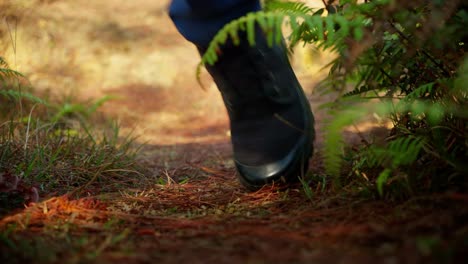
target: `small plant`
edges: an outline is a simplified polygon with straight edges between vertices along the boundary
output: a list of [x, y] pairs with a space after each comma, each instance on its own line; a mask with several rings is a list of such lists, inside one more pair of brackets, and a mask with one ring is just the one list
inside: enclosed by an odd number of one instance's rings
[[314, 194], [314, 193], [309, 184], [305, 179], [301, 177], [299, 180], [302, 186], [302, 188], [306, 197], [311, 201], [313, 200]]
[[54, 106], [55, 110], [56, 109], [54, 114], [51, 118], [50, 122], [56, 123], [62, 120], [66, 119], [70, 117], [75, 117], [83, 121], [88, 118], [97, 111], [99, 107], [100, 107], [106, 102], [114, 98], [111, 96], [107, 95], [87, 104], [68, 102], [66, 102], [60, 105]]
[[[73, 102], [63, 103], [51, 103], [23, 90], [23, 85], [19, 78], [26, 79], [21, 73], [10, 69], [4, 59], [0, 57], [0, 99], [10, 106], [6, 109], [2, 109], [0, 128], [0, 203], [9, 205], [7, 210], [2, 206], [2, 215], [13, 209], [16, 201], [16, 207], [20, 207], [29, 200], [33, 189], [36, 195], [46, 196], [50, 193], [63, 194], [68, 193], [78, 195], [84, 191], [112, 191], [125, 186], [134, 186], [142, 174], [137, 171], [141, 170], [135, 162], [136, 149], [132, 146], [135, 139], [129, 136], [121, 138], [117, 124], [107, 124], [98, 128], [104, 131], [98, 134], [89, 121], [90, 116], [94, 114], [101, 105], [112, 97], [105, 96], [87, 105]], [[40, 197], [36, 197], [30, 201], [36, 202]], [[12, 112], [11, 108], [21, 110]], [[26, 195], [25, 198], [18, 197]]]

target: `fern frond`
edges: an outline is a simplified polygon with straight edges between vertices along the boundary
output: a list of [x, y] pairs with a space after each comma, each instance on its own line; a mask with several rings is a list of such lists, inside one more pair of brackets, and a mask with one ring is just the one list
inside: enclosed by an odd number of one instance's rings
[[7, 78], [24, 77], [20, 72], [10, 69], [9, 65], [8, 64], [3, 57], [0, 56], [0, 81], [4, 82]]
[[343, 155], [344, 141], [342, 133], [343, 132], [343, 128], [350, 125], [364, 117], [367, 113], [368, 110], [361, 107], [355, 107], [340, 111], [340, 115], [334, 115], [334, 119], [333, 119], [325, 126], [324, 130], [327, 131], [324, 144], [325, 145], [324, 152], [324, 161], [327, 174], [331, 175], [337, 179], [340, 175], [340, 170], [343, 159], [342, 160]]
[[343, 97], [347, 97], [354, 96], [362, 94], [364, 94], [371, 91], [375, 91], [375, 87], [373, 87], [369, 85], [362, 85], [364, 86], [357, 87], [351, 91], [344, 94], [343, 93]]
[[12, 98], [16, 100], [23, 99], [23, 98], [35, 103], [37, 103], [47, 105], [47, 102], [44, 100], [30, 93], [25, 92], [21, 91], [13, 90], [8, 89], [10, 90], [0, 90], [0, 96], [2, 96]]
[[401, 166], [413, 164], [418, 158], [426, 142], [423, 136], [410, 136], [406, 137], [401, 137], [392, 141], [384, 147], [371, 146], [367, 152], [364, 152], [365, 159], [370, 167], [376, 167], [380, 166], [384, 168], [382, 172], [378, 176], [376, 180], [377, 188], [379, 195], [383, 196], [383, 187], [391, 177], [394, 170]]
[[255, 44], [256, 25], [258, 24], [267, 35], [268, 44], [273, 45], [282, 41], [282, 35], [281, 28], [285, 15], [277, 12], [268, 12], [260, 11], [251, 13], [232, 21], [224, 26], [215, 36], [210, 43], [207, 49], [203, 55], [196, 71], [196, 77], [199, 84], [203, 87], [203, 85], [200, 79], [201, 68], [205, 65], [214, 65], [222, 53], [222, 49], [221, 46], [225, 44], [230, 38], [235, 46], [240, 44], [239, 32], [245, 32], [249, 45], [254, 46]]
[[0, 81], [4, 81], [8, 78], [23, 77], [25, 76], [20, 73], [20, 72], [6, 68], [0, 68]]
[[9, 68], [8, 64], [3, 57], [0, 56], [0, 66], [2, 67]]
[[277, 9], [272, 8], [271, 11], [262, 11], [250, 13], [227, 24], [215, 35], [201, 59], [196, 71], [196, 77], [199, 84], [203, 87], [200, 79], [201, 67], [207, 64], [214, 65], [222, 54], [222, 46], [230, 39], [235, 46], [240, 44], [239, 32], [244, 32], [249, 45], [254, 46], [257, 32], [256, 25], [258, 25], [266, 36], [267, 42], [269, 46], [277, 45], [283, 42], [282, 26], [286, 23], [292, 30], [290, 38], [293, 46], [300, 41], [309, 42], [316, 41], [321, 49], [336, 48], [341, 49], [344, 44], [344, 39], [351, 36], [352, 29], [360, 28], [362, 32], [365, 26], [364, 17], [357, 16], [351, 22], [339, 14], [335, 14], [324, 17], [312, 14], [312, 9], [307, 7], [302, 3], [279, 2]]
[[424, 84], [415, 89], [411, 92], [405, 97], [405, 100], [412, 100], [425, 97], [424, 95], [426, 94], [430, 94], [432, 93], [434, 88], [435, 82], [431, 82]]
[[2, 85], [3, 82], [6, 82], [11, 79], [17, 78], [24, 77], [24, 75], [17, 71], [10, 69], [8, 64], [4, 58], [0, 56], [0, 96], [10, 98], [15, 100], [26, 99], [32, 102], [46, 105], [47, 102], [36, 96], [30, 93], [18, 90], [10, 89], [5, 89]]
[[312, 14], [314, 11], [314, 9], [309, 7], [307, 4], [300, 2], [285, 1], [277, 0], [270, 0], [265, 3], [265, 8], [264, 6], [265, 11], [275, 11], [302, 14]]
[[367, 157], [368, 165], [372, 167], [381, 166], [388, 167], [394, 169], [402, 165], [407, 165], [413, 163], [417, 159], [420, 152], [425, 143], [424, 137], [407, 136], [409, 137], [401, 137], [394, 140], [387, 144], [385, 148], [373, 146], [369, 151]]

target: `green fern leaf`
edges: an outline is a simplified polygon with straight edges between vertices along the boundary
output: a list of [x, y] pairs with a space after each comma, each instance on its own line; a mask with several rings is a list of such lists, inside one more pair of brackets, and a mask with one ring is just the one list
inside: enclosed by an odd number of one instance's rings
[[380, 196], [383, 196], [383, 187], [384, 185], [387, 181], [390, 176], [390, 175], [392, 171], [389, 169], [385, 169], [385, 170], [381, 172], [377, 178], [376, 182], [377, 186], [377, 189]]
[[284, 17], [280, 16], [278, 16], [275, 21], [275, 38], [276, 36], [275, 42], [276, 44], [280, 44], [283, 40], [282, 27]]
[[354, 36], [354, 39], [358, 41], [361, 41], [363, 39], [364, 33], [363, 28], [359, 27], [355, 27], [353, 32]]
[[335, 29], [334, 16], [327, 16], [325, 20], [326, 26], [327, 45], [332, 45], [334, 42], [335, 33]]
[[406, 96], [405, 100], [410, 100], [425, 97], [424, 95], [426, 94], [430, 94], [432, 93], [434, 88], [435, 82], [431, 82], [424, 84], [415, 89], [410, 93]]
[[291, 13], [310, 14], [314, 12], [314, 9], [310, 8], [307, 4], [301, 2], [283, 1], [273, 0], [275, 1], [268, 1], [265, 5], [265, 10], [268, 11], [286, 12]]
[[256, 19], [254, 14], [252, 13], [251, 13], [247, 15], [246, 19], [246, 23], [247, 39], [250, 45], [253, 46], [254, 46], [256, 42], [255, 39], [255, 23]]
[[48, 103], [44, 100], [30, 93], [25, 92], [21, 91], [13, 90], [0, 90], [0, 95], [6, 97], [12, 98], [16, 100], [22, 99], [26, 99], [32, 102], [41, 104], [48, 105]]

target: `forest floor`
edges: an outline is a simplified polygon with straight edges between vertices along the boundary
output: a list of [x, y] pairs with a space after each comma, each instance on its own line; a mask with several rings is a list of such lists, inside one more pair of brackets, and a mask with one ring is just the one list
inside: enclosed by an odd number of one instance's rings
[[[331, 188], [322, 164], [323, 122], [327, 117], [319, 106], [332, 98], [313, 93], [315, 85], [328, 73], [320, 68], [331, 58], [327, 55], [298, 50], [293, 65], [314, 109], [317, 125], [316, 153], [310, 163], [312, 178], [324, 180], [313, 185], [308, 194], [300, 183], [285, 188], [281, 186], [267, 186], [256, 192], [248, 192], [237, 181], [231, 157], [228, 121], [218, 92], [207, 74], [203, 72], [202, 79], [209, 89], [201, 89], [195, 79], [195, 70], [199, 57], [194, 47], [179, 35], [166, 14], [168, 1], [65, 0], [61, 1], [40, 1], [29, 8], [21, 10], [23, 19], [17, 24], [15, 45], [2, 45], [7, 58], [20, 71], [26, 74], [35, 88], [56, 95], [88, 99], [110, 94], [116, 97], [101, 108], [101, 114], [118, 120], [123, 133], [138, 135], [137, 143], [144, 144], [137, 158], [145, 168], [145, 174], [150, 181], [144, 186], [103, 193], [91, 189], [85, 197], [77, 199], [41, 193], [41, 201], [14, 212], [0, 219], [0, 260], [4, 263], [110, 263], [118, 261], [129, 263], [386, 263], [465, 263], [468, 258], [468, 196], [455, 193], [444, 193], [415, 197], [403, 202], [391, 202], [360, 195], [354, 189], [337, 192]], [[344, 131], [350, 144], [370, 135], [371, 125], [362, 123], [359, 134], [354, 130]]]

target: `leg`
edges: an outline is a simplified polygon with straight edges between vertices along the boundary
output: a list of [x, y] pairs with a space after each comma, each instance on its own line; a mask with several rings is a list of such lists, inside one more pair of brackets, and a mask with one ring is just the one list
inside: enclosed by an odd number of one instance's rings
[[[307, 169], [308, 160], [312, 154], [314, 133], [313, 126], [313, 116], [308, 102], [287, 59], [283, 46], [268, 47], [263, 33], [258, 29], [256, 43], [253, 48], [247, 43], [245, 34], [240, 34], [241, 43], [238, 47], [229, 42], [222, 47], [220, 59], [215, 65], [207, 67], [220, 91], [229, 114], [235, 162], [240, 181], [249, 189], [255, 189], [272, 182], [293, 180]], [[219, 1], [219, 6], [213, 4], [213, 10], [193, 5], [188, 1], [174, 1], [171, 7], [171, 15], [175, 23], [183, 35], [197, 46], [200, 52], [204, 52], [214, 34], [227, 22], [259, 7], [258, 2], [241, 0]], [[183, 12], [177, 12], [181, 5]]]
[[169, 10], [169, 14], [181, 34], [189, 41], [200, 47], [207, 47], [213, 36], [226, 24], [232, 20], [245, 15], [246, 13], [260, 10], [260, 4], [258, 0], [173, 0]]

